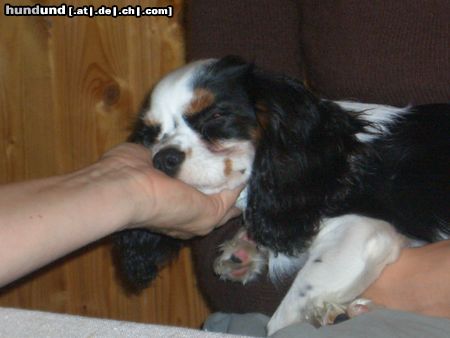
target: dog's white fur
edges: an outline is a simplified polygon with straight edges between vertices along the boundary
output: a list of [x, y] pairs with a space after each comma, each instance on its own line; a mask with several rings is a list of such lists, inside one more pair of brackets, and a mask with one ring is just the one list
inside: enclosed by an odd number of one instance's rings
[[325, 220], [320, 231], [309, 248], [309, 257], [305, 264], [298, 274], [290, 289], [268, 324], [268, 335], [272, 334], [280, 329], [297, 321], [310, 321], [317, 310], [325, 307], [329, 304], [343, 305], [348, 304], [363, 293], [366, 288], [377, 279], [383, 269], [398, 258], [401, 248], [406, 244], [406, 240], [391, 225], [386, 222], [356, 215], [346, 215]]

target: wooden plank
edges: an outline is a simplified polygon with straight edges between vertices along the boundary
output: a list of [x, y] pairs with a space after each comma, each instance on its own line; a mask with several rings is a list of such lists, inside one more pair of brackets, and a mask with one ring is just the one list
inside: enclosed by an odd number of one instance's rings
[[[0, 25], [0, 183], [10, 182], [68, 172], [93, 162], [106, 150], [125, 139], [132, 121], [147, 92], [161, 76], [184, 62], [184, 47], [182, 26], [183, 0], [168, 1], [134, 1], [132, 5], [149, 6], [174, 6], [174, 17], [122, 17], [118, 18], [104, 17], [1, 17]], [[209, 312], [197, 289], [188, 250], [183, 250], [180, 259], [165, 269], [155, 283], [140, 295], [127, 295], [119, 284], [111, 259], [109, 242], [105, 240], [82, 250], [0, 291], [0, 306], [8, 306], [135, 321], [198, 327]], [[117, 5], [118, 1], [64, 1], [69, 5]], [[10, 1], [14, 5], [36, 3], [29, 1]], [[57, 1], [40, 1], [45, 5], [62, 3]]]

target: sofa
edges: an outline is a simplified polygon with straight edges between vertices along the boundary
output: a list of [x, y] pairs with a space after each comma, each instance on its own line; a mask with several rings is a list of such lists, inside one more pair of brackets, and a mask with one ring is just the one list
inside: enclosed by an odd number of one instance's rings
[[[419, 0], [400, 1], [338, 0], [246, 0], [196, 0], [189, 3], [187, 17], [187, 55], [190, 60], [235, 54], [266, 68], [302, 79], [315, 92], [329, 99], [349, 99], [373, 103], [403, 106], [437, 102], [450, 102], [450, 27], [449, 22], [450, 4], [448, 0], [423, 1]], [[193, 243], [193, 253], [200, 287], [212, 310], [237, 313], [258, 312], [271, 315], [279, 303], [291, 281], [275, 287], [263, 276], [257, 281], [245, 285], [219, 280], [212, 270], [213, 262], [218, 253], [218, 245], [227, 239], [231, 238], [241, 224], [241, 220], [234, 220], [211, 234]]]

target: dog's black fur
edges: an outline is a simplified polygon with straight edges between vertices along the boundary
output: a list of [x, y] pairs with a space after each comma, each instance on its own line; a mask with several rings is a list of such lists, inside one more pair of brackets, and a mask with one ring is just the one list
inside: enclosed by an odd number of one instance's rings
[[[389, 132], [377, 136], [373, 142], [361, 142], [355, 134], [364, 132], [369, 123], [362, 116], [368, 112], [349, 112], [330, 101], [322, 100], [294, 79], [268, 73], [235, 57], [227, 57], [212, 64], [196, 81], [194, 86], [209, 88], [216, 96], [215, 110], [227, 111], [218, 122], [207, 129], [202, 129], [201, 117], [214, 113], [207, 110], [188, 123], [208, 141], [224, 138], [250, 139], [253, 134], [256, 151], [252, 175], [248, 184], [248, 200], [245, 215], [247, 231], [255, 241], [277, 252], [295, 253], [305, 249], [316, 234], [321, 219], [351, 213], [355, 213], [386, 220], [392, 224], [401, 232], [411, 237], [427, 241], [439, 240], [439, 235], [449, 235], [450, 165], [450, 104], [440, 104], [411, 107], [408, 112], [389, 127]], [[129, 280], [137, 287], [145, 287], [156, 274], [157, 268], [178, 250], [181, 242], [143, 230], [129, 230], [118, 235], [118, 243], [123, 269]], [[130, 140], [149, 146], [159, 131], [139, 122]]]

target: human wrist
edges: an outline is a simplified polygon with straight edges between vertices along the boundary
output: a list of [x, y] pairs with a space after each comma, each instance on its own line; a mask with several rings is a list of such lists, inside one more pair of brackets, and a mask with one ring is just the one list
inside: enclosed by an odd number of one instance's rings
[[98, 186], [93, 190], [97, 190], [102, 193], [104, 203], [114, 207], [113, 213], [116, 217], [114, 221], [115, 231], [119, 231], [128, 228], [146, 226], [149, 219], [153, 219], [156, 212], [155, 186], [154, 182], [156, 173], [147, 165], [138, 165], [133, 162], [129, 163], [115, 160], [111, 161], [101, 159], [100, 161], [84, 169], [81, 175], [92, 186]]
[[78, 214], [76, 217], [87, 226], [96, 226], [106, 235], [113, 232], [122, 230], [128, 223], [132, 222], [134, 213], [134, 206], [130, 194], [130, 190], [131, 180], [126, 168], [107, 166], [100, 161], [78, 171], [62, 176], [55, 188], [65, 194], [71, 194], [74, 200], [78, 201], [77, 206], [73, 208], [73, 212]]

